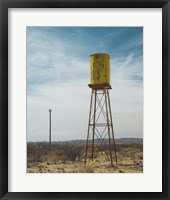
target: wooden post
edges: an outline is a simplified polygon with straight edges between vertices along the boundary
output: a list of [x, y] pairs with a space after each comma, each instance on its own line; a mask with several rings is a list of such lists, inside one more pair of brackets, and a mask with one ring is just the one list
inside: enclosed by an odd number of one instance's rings
[[51, 114], [52, 110], [50, 108], [49, 110], [49, 143], [51, 146]]

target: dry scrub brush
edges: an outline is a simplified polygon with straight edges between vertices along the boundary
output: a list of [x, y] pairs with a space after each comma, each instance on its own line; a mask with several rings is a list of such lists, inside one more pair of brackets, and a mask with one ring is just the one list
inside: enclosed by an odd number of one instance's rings
[[61, 148], [62, 148], [63, 155], [67, 158], [67, 160], [74, 162], [76, 161], [80, 161], [84, 156], [84, 145], [74, 144], [76, 143], [71, 144], [67, 143], [68, 144], [63, 144]]
[[67, 143], [61, 144], [57, 144], [55, 143], [50, 145], [47, 143], [28, 143], [27, 146], [27, 159], [28, 163], [49, 162], [48, 163], [48, 164], [51, 163], [63, 162], [72, 161], [72, 162], [79, 161], [84, 158], [84, 149], [85, 149], [84, 145]]

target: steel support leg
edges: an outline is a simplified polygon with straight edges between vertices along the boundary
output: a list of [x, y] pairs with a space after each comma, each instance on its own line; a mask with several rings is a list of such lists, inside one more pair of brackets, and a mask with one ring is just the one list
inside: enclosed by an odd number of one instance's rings
[[108, 98], [109, 108], [110, 115], [111, 125], [112, 132], [113, 142], [115, 157], [116, 163], [117, 165], [117, 157], [116, 148], [114, 134], [113, 125], [112, 116], [111, 109], [110, 98], [109, 93], [107, 90], [108, 94]]
[[94, 143], [95, 129], [95, 125], [96, 111], [96, 100], [97, 92], [98, 91], [94, 90], [95, 99], [94, 100], [94, 111], [93, 124], [93, 132], [92, 145], [92, 160], [93, 162], [94, 152]]
[[108, 97], [107, 92], [108, 94], [107, 88], [105, 91], [104, 89], [105, 99], [106, 112], [107, 120], [108, 133], [109, 141], [109, 148], [110, 154], [111, 166], [113, 167], [112, 150], [111, 144], [110, 133], [110, 126], [109, 121], [108, 106], [108, 102], [107, 104], [108, 100]]
[[93, 98], [93, 89], [91, 92], [91, 97], [90, 106], [89, 119], [88, 127], [87, 136], [86, 146], [85, 157], [85, 163], [86, 165], [87, 157], [88, 146], [89, 134], [90, 129], [91, 115], [92, 106]]

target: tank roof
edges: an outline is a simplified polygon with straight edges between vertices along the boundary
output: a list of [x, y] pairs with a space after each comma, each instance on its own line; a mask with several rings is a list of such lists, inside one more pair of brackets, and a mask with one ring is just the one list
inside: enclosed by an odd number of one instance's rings
[[94, 53], [89, 56], [100, 55], [108, 55], [109, 57], [111, 56], [107, 53]]

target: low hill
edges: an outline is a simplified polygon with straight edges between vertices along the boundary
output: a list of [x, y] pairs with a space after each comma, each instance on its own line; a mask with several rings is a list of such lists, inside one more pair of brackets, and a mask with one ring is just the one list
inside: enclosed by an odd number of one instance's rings
[[[116, 138], [115, 141], [116, 143], [125, 144], [143, 144], [143, 138]], [[81, 144], [85, 144], [86, 142], [86, 140], [70, 140], [68, 141], [53, 141], [52, 143], [64, 144], [67, 143]], [[45, 143], [49, 143], [47, 142], [42, 142]], [[97, 142], [96, 138], [95, 141]], [[105, 140], [107, 140], [106, 138]], [[30, 141], [29, 143], [31, 143]], [[37, 143], [39, 143], [38, 141]]]

